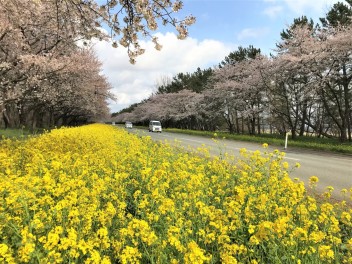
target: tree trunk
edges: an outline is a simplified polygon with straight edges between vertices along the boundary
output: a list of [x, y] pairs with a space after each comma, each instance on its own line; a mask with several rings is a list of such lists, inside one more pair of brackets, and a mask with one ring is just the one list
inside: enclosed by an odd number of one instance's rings
[[6, 130], [9, 126], [9, 120], [6, 113], [6, 108], [2, 113], [4, 124]]
[[258, 112], [257, 123], [257, 132], [259, 136], [261, 133], [261, 128], [260, 119], [261, 121], [260, 116]]
[[252, 117], [254, 118], [251, 118], [251, 135], [255, 135], [256, 122], [256, 118]]
[[229, 124], [229, 130], [230, 134], [233, 134], [234, 132], [234, 126], [230, 121]]
[[349, 88], [349, 84], [351, 80], [352, 76], [349, 79], [347, 76], [347, 72], [345, 64], [343, 67], [343, 87], [344, 99], [345, 109], [344, 113], [345, 123], [347, 128], [344, 130], [347, 130], [348, 135], [345, 136], [347, 141], [347, 136], [348, 136], [348, 140], [351, 141], [351, 122], [352, 124], [351, 117], [351, 108], [350, 103]]
[[297, 138], [296, 129], [294, 128], [291, 129], [292, 139], [295, 140]]
[[3, 112], [4, 120], [6, 124], [5, 126], [9, 128], [18, 128], [19, 126], [19, 116], [17, 108], [15, 104], [13, 103], [11, 103], [5, 106], [5, 111]]
[[306, 99], [303, 103], [302, 108], [302, 118], [300, 126], [299, 136], [304, 136], [305, 128], [305, 121], [307, 118], [307, 102]]
[[238, 113], [239, 112], [235, 111], [235, 115], [236, 121], [235, 119], [236, 127], [237, 134], [240, 134], [240, 130], [239, 121]]

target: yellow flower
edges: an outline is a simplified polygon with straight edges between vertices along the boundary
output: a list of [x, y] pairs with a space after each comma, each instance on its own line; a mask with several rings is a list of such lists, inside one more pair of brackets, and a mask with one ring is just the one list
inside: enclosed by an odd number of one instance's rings
[[142, 255], [138, 250], [138, 249], [133, 247], [127, 246], [122, 250], [122, 254], [120, 255], [120, 259], [122, 264], [133, 263], [139, 263], [139, 259], [143, 256]]
[[252, 237], [251, 235], [249, 242], [251, 243], [249, 244], [258, 245], [260, 243], [259, 239], [254, 235]]
[[102, 227], [97, 231], [97, 235], [98, 241], [99, 244], [102, 249], [106, 249], [110, 246], [108, 234], [108, 229], [106, 227]]
[[109, 257], [108, 256], [104, 256], [100, 263], [101, 264], [111, 264], [111, 261]]
[[250, 224], [248, 228], [248, 232], [249, 234], [253, 234], [255, 231], [255, 226]]
[[341, 218], [342, 222], [343, 222], [348, 225], [352, 226], [351, 218], [351, 214], [347, 212], [342, 212], [341, 214]]
[[247, 149], [245, 148], [241, 148], [240, 150], [240, 154], [241, 156], [245, 156], [247, 153]]
[[321, 231], [313, 231], [309, 236], [309, 240], [313, 242], [314, 243], [319, 243], [326, 237], [325, 233], [324, 233]]
[[205, 251], [198, 246], [196, 242], [192, 241], [188, 244], [186, 255], [185, 253], [184, 260], [185, 264], [201, 264], [206, 262], [210, 260], [211, 258], [206, 256], [205, 253]]
[[100, 253], [96, 250], [91, 250], [90, 253], [90, 257], [84, 262], [87, 263], [92, 263], [92, 264], [96, 263], [100, 263], [101, 259], [101, 257]]
[[324, 245], [320, 245], [318, 249], [318, 251], [320, 259], [325, 260], [333, 260], [334, 258], [334, 252], [332, 251], [330, 246]]
[[228, 264], [237, 264], [238, 262], [236, 258], [230, 255], [223, 253], [221, 255], [221, 263]]
[[294, 237], [304, 241], [307, 240], [308, 234], [307, 236], [307, 231], [304, 229], [300, 227], [297, 227], [292, 233]]
[[316, 176], [311, 176], [309, 179], [309, 184], [311, 188], [315, 187], [318, 182], [319, 182], [319, 178]]
[[[351, 210], [344, 203], [335, 204], [320, 202], [307, 195], [303, 183], [298, 180], [292, 181], [287, 169], [289, 164], [283, 160], [284, 154], [278, 150], [271, 153], [241, 149], [242, 156], [238, 158], [228, 156], [224, 159], [211, 159], [208, 149], [203, 145], [201, 156], [185, 149], [174, 148], [166, 143], [154, 143], [150, 137], [136, 136], [116, 127], [99, 124], [80, 127], [56, 129], [41, 136], [18, 142], [0, 140], [0, 196], [4, 198], [0, 207], [0, 229], [3, 239], [0, 245], [0, 263], [32, 263], [38, 256], [43, 263], [85, 262], [90, 263], [136, 263], [152, 261], [156, 263], [207, 263], [218, 261], [225, 263], [250, 263], [266, 254], [269, 260], [272, 256], [257, 244], [275, 241], [278, 252], [289, 250], [288, 257], [293, 253], [296, 259], [288, 259], [294, 264], [306, 261], [326, 263], [337, 261], [347, 263], [351, 259], [352, 240], [345, 231], [351, 226]], [[311, 176], [310, 185], [315, 186], [319, 180], [316, 176]], [[294, 247], [298, 255], [291, 252]], [[331, 189], [326, 193], [331, 195]]]
[[6, 244], [1, 243], [0, 246], [0, 259], [1, 263], [8, 263], [15, 264], [14, 258], [13, 258], [9, 248]]
[[28, 262], [29, 262], [31, 258], [31, 254], [34, 252], [35, 248], [35, 244], [31, 242], [28, 242], [23, 245], [25, 246], [20, 247], [19, 252], [18, 251], [21, 261]]
[[345, 188], [344, 188], [340, 191], [342, 195], [346, 195], [348, 192], [349, 191]]
[[7, 245], [5, 244], [0, 244], [0, 256], [3, 256], [8, 253], [9, 249]]
[[331, 192], [335, 189], [331, 186], [329, 186], [325, 188], [330, 192]]

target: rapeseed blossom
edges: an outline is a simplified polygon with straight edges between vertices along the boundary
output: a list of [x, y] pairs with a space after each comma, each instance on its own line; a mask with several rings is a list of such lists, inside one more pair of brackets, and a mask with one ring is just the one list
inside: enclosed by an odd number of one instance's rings
[[[299, 179], [291, 180], [289, 176], [290, 164], [284, 161], [284, 153], [277, 150], [267, 153], [268, 144], [263, 144], [264, 152], [240, 149], [241, 158], [233, 158], [231, 163], [222, 158], [211, 158], [207, 149], [203, 147], [196, 151], [172, 147], [166, 143], [154, 143], [150, 137], [133, 135], [122, 129], [107, 125], [96, 124], [81, 127], [56, 129], [39, 136], [20, 141], [5, 139], [0, 140], [0, 207], [0, 263], [213, 263], [281, 263], [284, 258], [290, 263], [352, 263], [352, 211], [347, 202], [333, 203], [328, 199], [320, 202], [307, 194], [304, 184]], [[319, 177], [312, 176], [309, 185], [315, 188]], [[328, 187], [326, 197], [330, 196], [333, 189]], [[343, 192], [347, 195], [352, 189], [345, 188]]]
[[311, 176], [309, 179], [309, 184], [311, 188], [315, 187], [318, 182], [319, 182], [319, 178], [316, 176]]

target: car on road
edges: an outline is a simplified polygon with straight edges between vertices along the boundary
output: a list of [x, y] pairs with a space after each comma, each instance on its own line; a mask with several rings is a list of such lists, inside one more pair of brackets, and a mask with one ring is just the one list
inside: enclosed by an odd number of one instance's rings
[[162, 132], [162, 128], [161, 123], [160, 121], [152, 120], [149, 123], [149, 132], [160, 132], [160, 133]]
[[125, 128], [127, 128], [132, 129], [133, 127], [133, 126], [132, 122], [128, 121], [126, 122], [125, 123]]

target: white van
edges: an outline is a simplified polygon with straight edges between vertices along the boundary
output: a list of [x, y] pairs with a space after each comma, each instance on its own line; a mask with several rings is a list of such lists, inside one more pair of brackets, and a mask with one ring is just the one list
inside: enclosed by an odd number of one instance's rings
[[132, 122], [128, 121], [126, 122], [125, 123], [125, 128], [127, 128], [132, 129], [133, 127], [133, 126]]
[[151, 120], [149, 124], [149, 132], [160, 132], [160, 133], [162, 132], [162, 128], [161, 123], [160, 121], [152, 120]]

